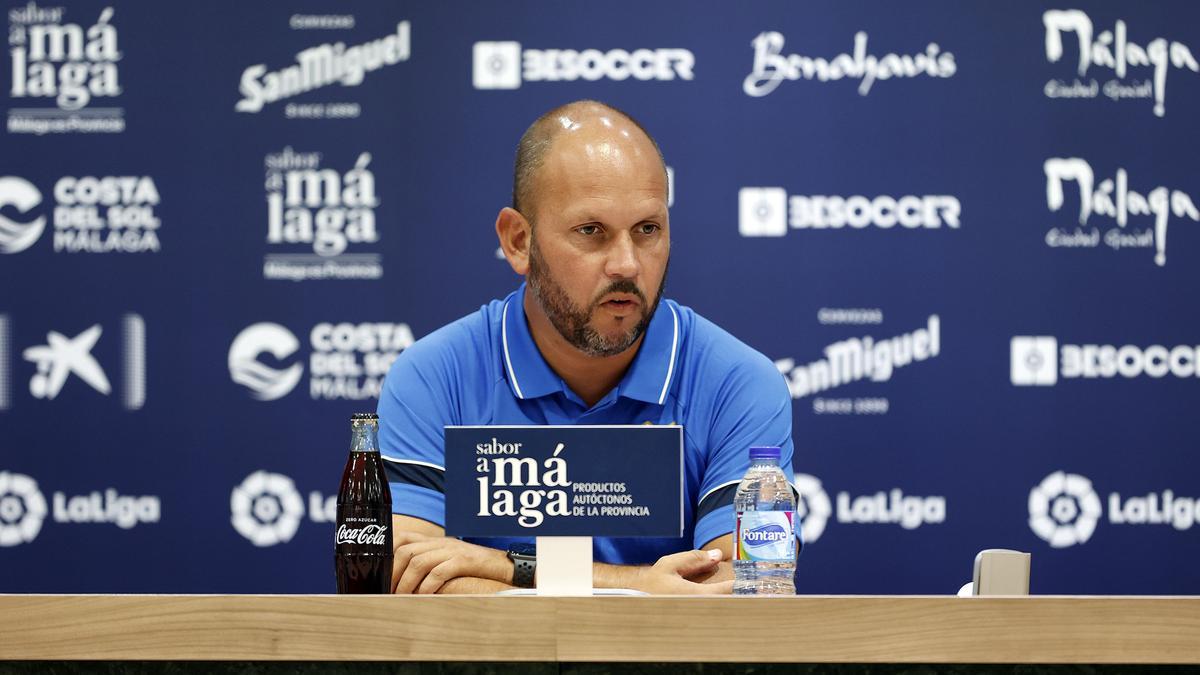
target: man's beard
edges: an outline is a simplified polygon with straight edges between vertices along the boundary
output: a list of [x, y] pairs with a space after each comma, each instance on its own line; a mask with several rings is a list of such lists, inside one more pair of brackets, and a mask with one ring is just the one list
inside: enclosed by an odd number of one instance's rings
[[[632, 280], [626, 279], [613, 282], [584, 309], [578, 308], [569, 298], [563, 288], [553, 280], [537, 245], [534, 237], [530, 249], [528, 284], [541, 308], [561, 336], [572, 346], [590, 356], [605, 357], [617, 355], [631, 347], [645, 332], [661, 300], [667, 272], [665, 267], [654, 302], [648, 305], [644, 295]], [[624, 334], [607, 338], [591, 326], [591, 320], [601, 304], [601, 299], [613, 293], [625, 293], [636, 296], [640, 300], [641, 315], [640, 320]]]

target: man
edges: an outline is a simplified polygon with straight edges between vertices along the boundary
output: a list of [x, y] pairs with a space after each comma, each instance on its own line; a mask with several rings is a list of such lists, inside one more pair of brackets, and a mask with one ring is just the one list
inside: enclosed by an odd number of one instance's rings
[[500, 210], [495, 227], [505, 258], [526, 283], [508, 296], [425, 337], [402, 353], [388, 374], [379, 404], [380, 440], [393, 496], [395, 557], [393, 586], [400, 593], [485, 593], [530, 584], [529, 563], [509, 542], [495, 539], [472, 543], [443, 536], [444, 425], [517, 424], [682, 424], [685, 436], [685, 537], [677, 539], [596, 539], [594, 585], [637, 589], [652, 593], [730, 593], [732, 585], [732, 500], [738, 482], [749, 466], [748, 447], [759, 445], [783, 447], [782, 467], [791, 467], [791, 401], [784, 381], [770, 361], [684, 306], [661, 298], [670, 252], [666, 170], [658, 146], [639, 124], [622, 112], [593, 101], [577, 101], [548, 112], [532, 124], [520, 140], [514, 172], [513, 205]]

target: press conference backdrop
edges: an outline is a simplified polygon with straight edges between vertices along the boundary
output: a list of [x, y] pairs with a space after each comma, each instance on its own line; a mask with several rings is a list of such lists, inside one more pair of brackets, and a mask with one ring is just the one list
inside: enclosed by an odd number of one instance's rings
[[1187, 2], [402, 3], [8, 2], [0, 160], [0, 592], [331, 592], [334, 497], [348, 446], [349, 413], [373, 410], [387, 364], [414, 340], [508, 292], [520, 281], [498, 254], [492, 222], [509, 197], [514, 143], [538, 113], [576, 98], [596, 98], [630, 111], [658, 138], [671, 170], [673, 258], [666, 291], [772, 358], [790, 385], [804, 537], [798, 589], [805, 593], [948, 593], [967, 579], [975, 551], [992, 546], [1032, 551], [1034, 593], [1200, 593], [1200, 460], [1197, 455], [1200, 144], [1200, 6]]

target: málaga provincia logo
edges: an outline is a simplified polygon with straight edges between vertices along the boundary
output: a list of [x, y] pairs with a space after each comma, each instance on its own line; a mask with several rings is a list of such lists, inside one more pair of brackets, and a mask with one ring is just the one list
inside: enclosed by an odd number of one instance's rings
[[1193, 379], [1200, 373], [1200, 345], [1184, 344], [1175, 346], [1153, 345], [1148, 346], [1100, 344], [1059, 344], [1058, 338], [1051, 336], [1015, 336], [1010, 341], [1010, 377], [1012, 385], [1025, 386], [1053, 386], [1059, 383], [1059, 379], [1103, 379], [1148, 377], [1156, 380], [1168, 377]]
[[[1042, 15], [1045, 32], [1045, 56], [1050, 63], [1068, 62], [1065, 44], [1074, 44], [1076, 55], [1076, 77], [1069, 81], [1064, 78], [1050, 79], [1044, 86], [1044, 96], [1054, 99], [1094, 99], [1101, 95], [1114, 101], [1133, 99], [1153, 99], [1153, 113], [1160, 118], [1165, 115], [1166, 86], [1171, 69], [1200, 72], [1200, 65], [1186, 44], [1160, 37], [1143, 44], [1134, 40], [1125, 21], [1117, 19], [1112, 30], [1106, 29], [1097, 34], [1091, 17], [1083, 10], [1048, 10]], [[1101, 84], [1094, 75], [1097, 71], [1113, 75]]]
[[112, 487], [74, 496], [58, 490], [52, 494], [49, 508], [36, 480], [30, 476], [14, 472], [0, 471], [0, 548], [32, 543], [42, 530], [47, 515], [56, 523], [71, 524], [111, 524], [127, 530], [144, 523], [158, 523], [161, 518], [162, 507], [160, 498], [152, 495], [124, 495]]
[[[72, 335], [73, 331], [50, 330], [44, 333], [44, 343], [31, 343], [21, 351], [22, 359], [33, 366], [27, 389], [32, 398], [53, 401], [68, 387], [85, 386], [105, 397], [112, 395], [114, 378], [121, 386], [119, 398], [125, 410], [140, 410], [146, 401], [146, 330], [143, 318], [137, 314], [126, 314], [121, 319], [117, 336], [118, 346], [106, 348], [104, 355], [111, 367], [106, 371], [96, 353], [106, 330], [101, 323], [95, 323]], [[9, 371], [9, 350], [12, 343], [13, 322], [8, 315], [0, 314], [0, 411], [12, 407], [11, 390], [12, 375]], [[113, 368], [111, 364], [119, 358], [120, 370]]]
[[598, 49], [541, 49], [523, 48], [520, 43], [512, 41], [481, 41], [473, 45], [473, 86], [477, 89], [518, 89], [523, 82], [588, 81], [607, 80], [664, 81], [694, 79], [695, 58], [692, 52], [683, 48]]
[[[233, 488], [230, 499], [231, 523], [236, 532], [258, 547], [266, 547], [289, 542], [297, 532], [306, 512], [302, 497], [292, 478], [283, 474], [260, 470], [250, 474], [238, 485]], [[317, 491], [310, 491], [308, 503], [308, 516], [313, 523], [333, 523], [336, 519], [336, 494], [325, 495]]]
[[[1030, 491], [1028, 503], [1030, 529], [1053, 548], [1063, 548], [1089, 542], [1104, 515], [1101, 500], [1091, 481], [1084, 476], [1055, 470]], [[1136, 496], [1125, 497], [1119, 492], [1110, 492], [1107, 501], [1107, 521], [1109, 525], [1125, 526], [1168, 525], [1177, 531], [1188, 531], [1200, 521], [1200, 499], [1178, 495], [1173, 489], [1164, 489]]]
[[843, 53], [829, 58], [805, 56], [798, 54], [783, 54], [785, 39], [781, 32], [765, 31], [756, 36], [751, 42], [753, 53], [752, 69], [743, 82], [743, 92], [750, 97], [763, 97], [775, 91], [784, 80], [814, 80], [825, 82], [846, 79], [859, 81], [858, 92], [865, 97], [877, 82], [892, 79], [923, 77], [950, 78], [958, 71], [953, 53], [942, 51], [938, 44], [929, 42], [922, 53], [908, 54], [889, 53], [879, 56], [869, 53], [867, 32], [855, 33], [852, 53]]
[[[1090, 163], [1081, 158], [1051, 158], [1044, 162], [1047, 204], [1052, 213], [1064, 208], [1067, 193], [1075, 193], [1079, 198], [1077, 225], [1073, 227], [1053, 227], [1045, 235], [1046, 245], [1053, 248], [1092, 248], [1107, 247], [1115, 251], [1123, 249], [1152, 249], [1155, 265], [1166, 265], [1168, 225], [1172, 217], [1200, 221], [1200, 213], [1189, 193], [1162, 185], [1141, 191], [1131, 188], [1128, 173], [1118, 166], [1112, 178], [1105, 177], [1097, 183], [1096, 176]], [[1066, 184], [1075, 183], [1077, 190], [1067, 190]]]
[[48, 219], [52, 222], [52, 246], [55, 253], [156, 253], [162, 249], [159, 234], [161, 222], [155, 210], [162, 200], [151, 176], [64, 176], [53, 183], [53, 203], [46, 203], [42, 191], [26, 179], [14, 176], [0, 177], [0, 208], [11, 205], [27, 219], [15, 222], [0, 215], [0, 253], [14, 254], [29, 249], [39, 240], [45, 230]]
[[99, 107], [92, 105], [98, 101], [119, 96], [122, 92], [117, 64], [123, 56], [118, 47], [118, 35], [112, 6], [99, 9], [96, 18], [78, 17], [83, 23], [69, 22], [65, 7], [44, 7], [30, 3], [10, 9], [8, 38], [11, 69], [10, 107], [7, 119], [8, 133], [119, 133], [125, 130], [124, 110], [118, 107]]
[[[305, 49], [295, 55], [295, 63], [276, 70], [269, 70], [267, 65], [262, 63], [247, 67], [241, 76], [239, 90], [242, 97], [235, 105], [237, 112], [258, 113], [267, 105], [311, 91], [339, 84], [345, 87], [356, 87], [362, 84], [369, 73], [409, 60], [411, 56], [411, 26], [409, 20], [397, 23], [393, 32], [382, 37], [347, 46], [343, 41], [322, 44]], [[357, 102], [288, 104], [284, 111], [287, 118], [356, 118], [362, 111]]]
[[[878, 338], [870, 335], [840, 339], [822, 349], [823, 356], [813, 361], [799, 363], [793, 358], [776, 359], [775, 365], [784, 376], [793, 399], [799, 399], [864, 380], [879, 383], [889, 381], [896, 370], [937, 357], [941, 348], [940, 317], [935, 314], [929, 316], [924, 327], [889, 337]], [[890, 406], [888, 399], [879, 397], [863, 398], [821, 398], [813, 399], [812, 409], [815, 414], [886, 414]], [[877, 315], [882, 322], [882, 312], [878, 310], [837, 310], [822, 307], [823, 316], [833, 316], [839, 312], [848, 319], [856, 312], [861, 313], [855, 323], [872, 323]]]
[[914, 530], [926, 525], [939, 525], [945, 522], [947, 515], [947, 505], [945, 496], [920, 496], [908, 494], [898, 487], [869, 494], [856, 495], [842, 490], [835, 495], [835, 509], [820, 479], [808, 474], [796, 473], [794, 477], [796, 490], [800, 498], [796, 513], [801, 519], [801, 531], [804, 545], [812, 544], [822, 536], [831, 517], [840, 525], [894, 525], [906, 530]]
[[[415, 341], [411, 329], [404, 323], [323, 323], [315, 324], [308, 332], [309, 397], [314, 400], [361, 400], [378, 398], [385, 377], [394, 359]], [[264, 401], [276, 400], [288, 395], [302, 380], [305, 368], [302, 355], [298, 356], [301, 345], [295, 333], [280, 324], [261, 322], [242, 329], [232, 342], [228, 354], [227, 364], [232, 381], [246, 388], [252, 397]], [[262, 357], [269, 353], [276, 362], [290, 363], [281, 368], [262, 363]]]
[[307, 280], [378, 279], [383, 277], [382, 257], [369, 246], [380, 241], [375, 212], [380, 203], [375, 188], [375, 175], [370, 169], [372, 154], [361, 152], [350, 168], [343, 172], [322, 166], [323, 154], [318, 152], [297, 152], [288, 146], [282, 151], [265, 157], [267, 217], [267, 242], [270, 252], [264, 257], [263, 274], [265, 279], [301, 281]]
[[900, 196], [814, 196], [788, 195], [783, 187], [743, 187], [738, 192], [739, 215], [738, 222], [739, 233], [745, 237], [782, 237], [791, 229], [804, 230], [881, 229], [930, 230], [945, 227], [955, 229], [960, 228], [961, 204], [956, 197], [948, 195]]

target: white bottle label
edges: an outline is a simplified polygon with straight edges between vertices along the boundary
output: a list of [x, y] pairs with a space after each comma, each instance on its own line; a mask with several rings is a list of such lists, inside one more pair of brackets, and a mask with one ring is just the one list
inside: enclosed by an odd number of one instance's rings
[[737, 514], [737, 545], [734, 560], [761, 562], [792, 562], [795, 558], [794, 531], [794, 511], [746, 511]]

